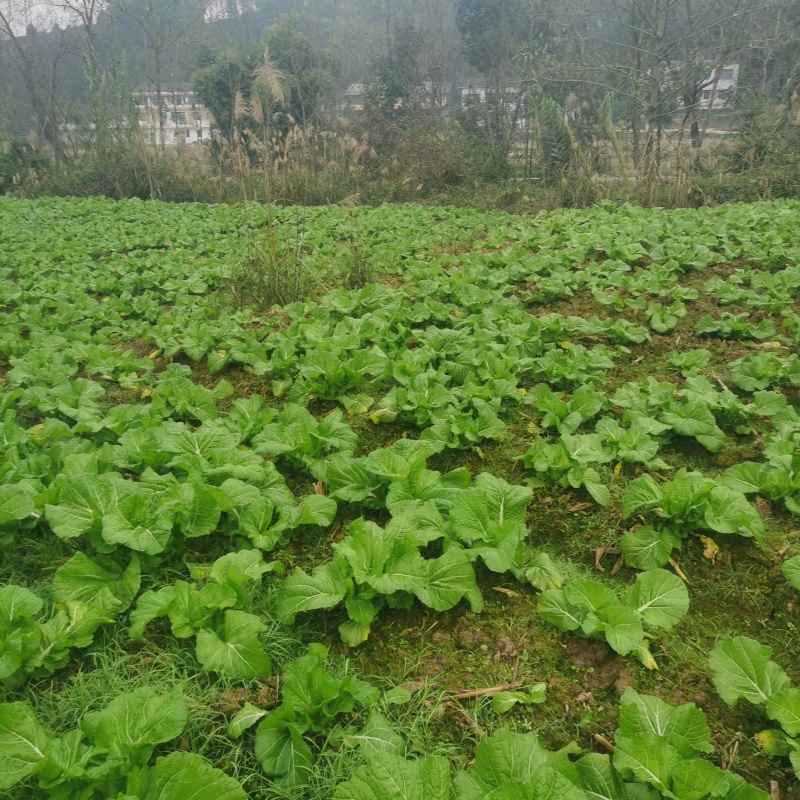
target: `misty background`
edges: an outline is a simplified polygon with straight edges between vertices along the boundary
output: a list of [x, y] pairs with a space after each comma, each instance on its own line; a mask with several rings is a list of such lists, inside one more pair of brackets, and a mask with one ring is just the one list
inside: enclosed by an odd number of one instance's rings
[[797, 194], [800, 117], [800, 2], [790, 0], [256, 0], [59, 0], [52, 3], [0, 0], [0, 190], [17, 194], [66, 193], [220, 201], [262, 199], [320, 203], [358, 196], [361, 203], [452, 196], [480, 191], [501, 205], [538, 195], [544, 205], [580, 205], [607, 197], [676, 205]]

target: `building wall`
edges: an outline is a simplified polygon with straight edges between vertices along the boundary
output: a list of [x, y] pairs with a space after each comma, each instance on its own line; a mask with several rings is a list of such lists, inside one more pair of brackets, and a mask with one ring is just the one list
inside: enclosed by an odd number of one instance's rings
[[[739, 69], [739, 64], [727, 64], [722, 67], [717, 85], [716, 94], [714, 100], [713, 108], [718, 109], [723, 109], [729, 107], [730, 103], [729, 98], [731, 92], [736, 89], [738, 85]], [[710, 107], [714, 81], [714, 75], [712, 72], [703, 82], [705, 87], [702, 91], [699, 103], [700, 108], [705, 110]]]
[[[203, 106], [198, 103], [195, 94], [190, 90], [164, 90], [161, 95], [164, 124], [164, 138], [166, 146], [176, 146], [182, 144], [194, 144], [210, 139], [213, 121], [210, 112]], [[148, 133], [152, 144], [159, 145], [160, 133], [158, 114], [158, 99], [155, 92], [144, 92], [139, 94], [137, 104], [140, 126]]]

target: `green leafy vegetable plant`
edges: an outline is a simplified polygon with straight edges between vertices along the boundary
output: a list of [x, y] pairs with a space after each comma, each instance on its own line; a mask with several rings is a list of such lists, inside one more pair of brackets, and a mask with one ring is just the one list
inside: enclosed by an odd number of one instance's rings
[[563, 400], [563, 393], [555, 393], [545, 384], [538, 384], [524, 396], [523, 403], [532, 407], [540, 418], [541, 428], [556, 428], [559, 434], [573, 434], [583, 424], [591, 419], [603, 409], [605, 402], [605, 395], [590, 385], [577, 388], [567, 400]]
[[612, 590], [600, 583], [590, 580], [573, 581], [563, 589], [553, 589], [542, 592], [539, 597], [537, 611], [540, 617], [563, 631], [572, 631], [584, 637], [603, 637], [616, 652], [622, 655], [633, 653], [648, 668], [655, 668], [656, 664], [649, 648], [649, 641], [652, 637], [645, 629], [671, 629], [688, 613], [689, 597], [685, 584], [675, 574], [659, 569], [653, 569], [638, 575], [621, 600]]
[[56, 605], [56, 611], [44, 620], [39, 619], [45, 603], [40, 597], [24, 587], [9, 585], [0, 588], [0, 682], [16, 683], [24, 677], [34, 677], [50, 674], [68, 664], [71, 650], [85, 648], [92, 643], [96, 631], [101, 625], [114, 623], [114, 615], [128, 608], [139, 588], [141, 576], [138, 558], [134, 555], [124, 571], [112, 560], [99, 557], [91, 559], [79, 552], [55, 573], [50, 592]]
[[208, 572], [209, 580], [201, 586], [181, 580], [157, 590], [151, 590], [140, 596], [131, 614], [129, 635], [134, 639], [141, 637], [148, 623], [164, 615], [169, 618], [173, 635], [181, 639], [196, 636], [196, 652], [198, 660], [204, 669], [237, 678], [265, 677], [271, 670], [271, 661], [258, 637], [266, 630], [266, 624], [257, 616], [240, 609], [248, 603], [250, 594], [260, 586], [263, 574], [283, 569], [277, 562], [265, 563], [260, 550], [245, 550], [223, 556], [213, 564]]
[[720, 640], [709, 655], [709, 664], [716, 689], [727, 704], [732, 705], [742, 698], [755, 705], [763, 705], [767, 717], [780, 725], [780, 730], [768, 729], [757, 735], [755, 739], [767, 755], [788, 757], [796, 772], [800, 774], [800, 688], [795, 687], [783, 669], [771, 659], [772, 649], [749, 637], [740, 636]]
[[[428, 607], [443, 612], [465, 598], [476, 613], [484, 606], [477, 586], [473, 562], [480, 560], [490, 571], [513, 574], [523, 580], [523, 546], [527, 533], [525, 511], [533, 493], [527, 487], [515, 486], [484, 472], [470, 485], [468, 473], [448, 476], [426, 470], [422, 459], [411, 465], [387, 449], [372, 454], [363, 461], [380, 475], [402, 479], [390, 483], [386, 498], [393, 516], [384, 528], [362, 517], [349, 524], [345, 538], [332, 546], [336, 554], [331, 562], [317, 566], [310, 575], [298, 568], [284, 581], [278, 596], [277, 613], [280, 621], [291, 624], [299, 612], [335, 607], [343, 603], [350, 619], [338, 627], [343, 640], [352, 647], [366, 641], [373, 620], [384, 606], [409, 608], [415, 597]], [[540, 557], [528, 569], [531, 581], [546, 585], [557, 580], [557, 572], [548, 560]], [[357, 480], [365, 480], [363, 470]], [[436, 555], [429, 548], [437, 546]]]
[[738, 338], [769, 339], [774, 337], [777, 331], [774, 323], [767, 319], [755, 324], [748, 321], [750, 314], [746, 312], [742, 314], [732, 314], [724, 311], [720, 318], [715, 320], [710, 314], [705, 314], [698, 320], [694, 330], [695, 334], [717, 334], [723, 338]]
[[287, 402], [272, 422], [262, 427], [261, 431], [253, 438], [253, 448], [257, 452], [282, 458], [314, 475], [320, 472], [326, 458], [333, 453], [344, 453], [351, 456], [355, 451], [358, 437], [347, 424], [342, 421], [342, 413], [338, 408], [318, 422], [305, 408]]
[[544, 683], [536, 683], [527, 691], [501, 691], [494, 695], [492, 699], [492, 708], [495, 713], [506, 713], [518, 705], [528, 706], [540, 704], [545, 701], [547, 685]]
[[565, 488], [579, 488], [583, 486], [598, 504], [605, 506], [611, 502], [611, 493], [596, 467], [613, 460], [613, 452], [606, 447], [598, 434], [563, 434], [557, 443], [551, 444], [541, 437], [537, 438], [524, 456], [524, 465], [536, 471], [543, 478], [537, 478], [532, 481], [533, 485], [544, 485], [545, 478]]
[[336, 554], [331, 562], [317, 566], [310, 575], [298, 568], [284, 580], [279, 592], [276, 612], [280, 621], [291, 625], [297, 613], [318, 609], [333, 608], [343, 603], [350, 619], [338, 627], [343, 640], [350, 646], [355, 646], [367, 640], [372, 622], [384, 605], [409, 608], [415, 597], [434, 610], [443, 611], [453, 607], [464, 597], [474, 612], [482, 610], [483, 602], [476, 583], [474, 570], [466, 553], [458, 546], [451, 547], [435, 558], [424, 558], [418, 548], [443, 536], [441, 529], [411, 526], [406, 528], [403, 521], [381, 528], [374, 523], [360, 519], [348, 526], [348, 536], [335, 546]]
[[736, 464], [725, 471], [719, 479], [721, 483], [745, 494], [757, 494], [782, 503], [791, 514], [800, 516], [800, 418], [793, 406], [788, 406], [785, 396], [770, 392], [755, 392], [755, 403], [763, 416], [770, 416], [775, 433], [767, 436], [764, 449], [766, 460], [760, 463], [747, 461]]
[[36, 775], [40, 788], [53, 800], [63, 800], [67, 798], [118, 797], [158, 800], [245, 800], [246, 795], [239, 783], [195, 754], [176, 752], [151, 762], [155, 747], [180, 737], [188, 719], [188, 709], [180, 689], [163, 695], [148, 686], [117, 697], [101, 710], [84, 714], [80, 726], [57, 738], [43, 728], [29, 704], [22, 702], [0, 704], [0, 789], [10, 789]]
[[337, 787], [333, 800], [405, 800], [410, 797], [422, 800], [479, 800], [490, 799], [563, 800], [629, 800], [656, 797], [672, 800], [701, 800], [710, 796], [724, 800], [768, 800], [769, 796], [737, 775], [719, 767], [704, 757], [714, 751], [705, 715], [691, 703], [675, 707], [654, 696], [640, 695], [630, 688], [622, 695], [619, 725], [614, 735], [614, 756], [590, 753], [575, 759], [580, 750], [574, 742], [553, 753], [545, 748], [535, 733], [516, 733], [506, 726], [481, 741], [469, 768], [452, 775], [448, 761], [440, 756], [427, 756], [411, 761], [389, 753], [370, 760], [348, 780]]
[[784, 359], [770, 352], [761, 352], [754, 355], [750, 354], [731, 363], [728, 368], [730, 377], [734, 384], [746, 392], [751, 392], [781, 385], [800, 385], [800, 358], [794, 354]]
[[627, 519], [633, 515], [649, 511], [665, 522], [644, 525], [633, 532], [624, 534], [620, 542], [620, 547], [628, 564], [639, 569], [650, 569], [664, 566], [668, 561], [671, 553], [690, 533], [700, 530], [708, 530], [723, 534], [736, 534], [754, 539], [759, 546], [764, 547], [765, 528], [761, 517], [742, 492], [719, 481], [707, 478], [700, 473], [682, 469], [677, 472], [671, 481], [657, 484], [649, 474], [642, 475], [627, 486], [622, 501], [623, 517]]
[[[247, 703], [234, 717], [229, 727], [229, 733], [236, 738], [248, 728], [258, 723], [255, 738], [256, 757], [267, 775], [273, 778], [282, 788], [292, 788], [307, 783], [313, 761], [312, 743], [324, 736], [328, 741], [359, 735], [352, 724], [342, 725], [339, 720], [345, 715], [348, 721], [356, 708], [365, 709], [374, 704], [378, 698], [378, 690], [370, 684], [347, 675], [337, 678], [326, 669], [327, 649], [323, 645], [311, 644], [308, 654], [289, 662], [283, 673], [280, 705], [272, 711], [265, 711]], [[375, 728], [379, 718], [371, 714], [361, 731], [362, 738]]]

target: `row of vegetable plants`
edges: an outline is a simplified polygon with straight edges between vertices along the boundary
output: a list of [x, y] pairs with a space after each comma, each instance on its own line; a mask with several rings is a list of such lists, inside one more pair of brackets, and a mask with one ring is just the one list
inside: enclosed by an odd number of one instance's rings
[[[538, 616], [565, 633], [606, 641], [614, 651], [656, 668], [652, 642], [690, 612], [690, 591], [670, 567], [675, 552], [689, 536], [737, 535], [766, 549], [771, 532], [750, 498], [766, 497], [781, 514], [800, 515], [800, 381], [796, 207], [788, 202], [688, 214], [599, 206], [586, 215], [566, 211], [532, 220], [452, 209], [319, 210], [306, 220], [309, 265], [327, 265], [356, 224], [379, 268], [403, 277], [399, 286], [372, 283], [359, 290], [338, 289], [266, 314], [229, 308], [221, 301], [231, 240], [254, 224], [262, 209], [47, 200], [0, 204], [9, 227], [2, 233], [0, 383], [0, 538], [6, 552], [48, 536], [79, 550], [55, 570], [48, 586], [26, 586], [23, 575], [0, 588], [0, 680], [10, 693], [65, 666], [121, 615], [132, 640], [166, 619], [174, 639], [192, 640], [198, 668], [236, 681], [267, 677], [276, 666], [261, 642], [268, 622], [251, 604], [266, 577], [281, 582], [272, 613], [285, 626], [299, 614], [333, 609], [344, 645], [362, 645], [383, 609], [482, 607], [481, 574], [508, 575], [538, 592]], [[303, 786], [314, 759], [310, 742], [359, 708], [363, 725], [343, 724], [340, 740], [363, 745], [366, 767], [337, 790], [336, 797], [375, 797], [406, 781], [420, 797], [640, 797], [646, 784], [665, 797], [761, 797], [763, 793], [699, 757], [711, 747], [701, 712], [631, 692], [623, 696], [614, 756], [548, 754], [533, 736], [501, 730], [479, 746], [474, 767], [451, 780], [449, 764], [434, 756], [406, 762], [402, 742], [375, 705], [379, 691], [365, 682], [327, 672], [324, 649], [283, 665], [282, 703], [274, 710], [245, 706], [229, 727], [233, 738], [258, 725], [253, 744], [264, 772], [286, 788]], [[186, 720], [182, 697], [141, 689], [87, 715], [79, 727], [57, 738], [42, 728], [29, 704], [0, 704], [0, 734], [10, 749], [0, 760], [0, 787], [9, 788], [34, 775], [52, 797], [239, 797], [244, 790], [197, 756], [179, 752], [153, 760], [154, 748], [180, 737]], [[526, 510], [538, 491], [583, 491], [600, 507], [617, 506], [630, 525], [618, 543], [626, 565], [640, 571], [623, 592], [600, 580], [567, 580], [530, 529]], [[771, 683], [742, 696], [764, 704], [783, 732], [764, 739], [767, 753], [796, 758], [800, 703], [785, 674], [764, 662]], [[707, 346], [670, 349], [674, 381], [618, 379], [633, 352], [676, 330]], [[289, 572], [265, 555], [333, 524], [344, 527], [321, 563]], [[435, 468], [443, 459], [509, 441], [522, 485], [487, 471]], [[764, 457], [709, 471], [681, 468], [683, 447], [696, 445], [712, 459], [744, 443], [756, 445]], [[545, 312], [543, 306], [582, 295], [609, 315]], [[183, 577], [153, 581], [198, 545], [215, 557], [180, 568]], [[710, 668], [725, 702], [738, 699], [719, 672], [734, 673], [715, 649]], [[386, 447], [364, 448], [364, 425], [390, 440]], [[291, 245], [293, 210], [284, 210], [280, 235]], [[534, 692], [500, 699], [499, 708], [536, 700]], [[695, 313], [700, 300], [739, 312]], [[783, 565], [787, 580], [797, 587], [797, 556]], [[738, 347], [720, 361], [718, 341]], [[535, 754], [519, 769], [511, 753]], [[649, 730], [652, 715], [673, 720]], [[57, 217], [35, 236], [30, 226]]]

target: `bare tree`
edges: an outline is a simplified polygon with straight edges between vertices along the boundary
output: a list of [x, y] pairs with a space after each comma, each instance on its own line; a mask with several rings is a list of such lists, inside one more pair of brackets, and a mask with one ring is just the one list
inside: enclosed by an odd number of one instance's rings
[[4, 46], [10, 59], [18, 70], [32, 109], [34, 129], [38, 140], [49, 144], [52, 149], [57, 168], [63, 159], [64, 153], [60, 132], [65, 116], [62, 109], [60, 75], [59, 68], [63, 59], [70, 51], [69, 37], [65, 31], [55, 27], [55, 37], [49, 36], [49, 48], [40, 47], [39, 36], [33, 21], [44, 27], [52, 25], [53, 21], [46, 7], [36, 5], [26, 0], [12, 0], [0, 5], [0, 41]]
[[150, 60], [150, 68], [143, 72], [156, 94], [159, 131], [159, 147], [164, 150], [166, 143], [165, 131], [164, 92], [165, 71], [167, 66], [165, 62], [170, 51], [179, 43], [184, 42], [193, 28], [202, 21], [207, 7], [204, 0], [133, 0], [129, 3], [125, 0], [116, 0], [113, 4], [114, 9], [137, 25], [143, 37], [143, 47]]
[[102, 76], [103, 72], [99, 63], [96, 45], [97, 27], [100, 19], [107, 9], [107, 0], [54, 0], [52, 5], [68, 23], [77, 25], [83, 31], [84, 37], [83, 56], [85, 77], [87, 84], [92, 111], [95, 145], [101, 155], [105, 150], [108, 130], [108, 120], [106, 115]]

